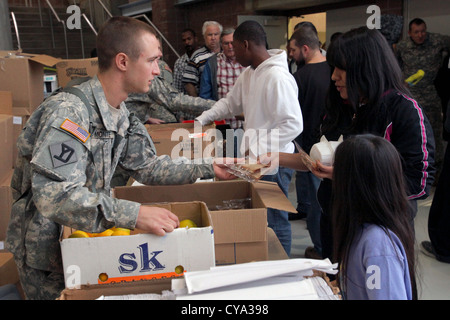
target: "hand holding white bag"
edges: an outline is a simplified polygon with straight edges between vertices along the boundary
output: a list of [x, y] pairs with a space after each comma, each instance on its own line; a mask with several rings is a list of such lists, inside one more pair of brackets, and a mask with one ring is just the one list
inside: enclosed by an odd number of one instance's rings
[[334, 154], [337, 147], [343, 140], [342, 134], [338, 141], [328, 141], [326, 137], [324, 136], [321, 137], [320, 142], [313, 145], [310, 151], [310, 157], [314, 160], [319, 160], [323, 164], [328, 166], [332, 166], [334, 162]]

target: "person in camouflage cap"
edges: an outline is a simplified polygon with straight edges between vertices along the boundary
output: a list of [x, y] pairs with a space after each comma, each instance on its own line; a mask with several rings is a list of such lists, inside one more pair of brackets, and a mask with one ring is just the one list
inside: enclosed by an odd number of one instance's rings
[[162, 73], [153, 79], [149, 92], [143, 94], [137, 93], [133, 93], [129, 95], [125, 102], [128, 110], [136, 115], [142, 123], [166, 123], [179, 122], [182, 120], [192, 120], [204, 111], [209, 110], [215, 101], [192, 96], [178, 92], [171, 84], [172, 75], [164, 61], [160, 60], [158, 64]]
[[424, 70], [424, 77], [418, 82], [409, 88], [413, 97], [419, 102], [432, 125], [436, 144], [436, 153], [435, 157], [436, 163], [436, 182], [441, 169], [444, 154], [443, 133], [443, 124], [441, 100], [438, 95], [434, 82], [444, 57], [443, 52], [450, 49], [450, 36], [427, 32], [427, 27], [425, 22], [419, 18], [414, 18], [409, 24], [408, 38], [401, 41], [396, 45], [396, 53], [405, 79], [415, 74], [420, 70]]
[[161, 55], [153, 29], [141, 21], [127, 17], [113, 17], [100, 29], [97, 39], [99, 66], [98, 75], [76, 87], [88, 100], [88, 105], [75, 95], [64, 91], [50, 97], [33, 113], [19, 137], [17, 143], [19, 154], [11, 183], [14, 199], [7, 235], [6, 246], [14, 255], [23, 289], [28, 299], [56, 299], [65, 287], [59, 239], [64, 226], [91, 232], [100, 232], [114, 226], [132, 229], [137, 228], [161, 236], [179, 226], [178, 218], [171, 212], [162, 208], [146, 207], [134, 202], [113, 198], [111, 194], [110, 181], [117, 166], [126, 171], [136, 180], [145, 184], [185, 184], [194, 182], [199, 178], [212, 178], [227, 179], [232, 178], [225, 170], [225, 166], [214, 164], [176, 164], [167, 156], [156, 157], [153, 144], [143, 124], [130, 114], [123, 102], [130, 92], [147, 92], [154, 77], [160, 73], [157, 62]]

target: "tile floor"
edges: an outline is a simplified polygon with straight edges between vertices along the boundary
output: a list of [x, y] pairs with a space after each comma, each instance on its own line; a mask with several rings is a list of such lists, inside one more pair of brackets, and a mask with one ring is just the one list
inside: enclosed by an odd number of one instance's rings
[[[450, 300], [450, 264], [440, 262], [423, 254], [418, 248], [417, 250], [418, 277], [419, 287], [419, 297], [423, 300]], [[293, 236], [291, 254], [291, 258], [302, 258], [307, 247], [312, 245], [306, 225], [305, 220], [291, 220]], [[427, 228], [428, 214], [432, 199], [432, 195], [429, 198], [418, 203], [418, 212], [415, 221], [416, 240], [417, 246], [424, 240], [429, 240]], [[289, 198], [296, 208], [295, 183], [293, 179], [290, 189]]]

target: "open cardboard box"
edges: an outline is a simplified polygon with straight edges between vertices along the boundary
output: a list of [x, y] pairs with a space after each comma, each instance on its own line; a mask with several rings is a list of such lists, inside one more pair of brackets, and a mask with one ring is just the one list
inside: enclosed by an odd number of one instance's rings
[[39, 105], [44, 99], [44, 90], [43, 92], [44, 81], [43, 77], [44, 73], [44, 66], [52, 67], [61, 60], [47, 55], [20, 53], [12, 51], [0, 51], [0, 86], [1, 90], [11, 91], [13, 100], [13, 108], [19, 108], [23, 110], [22, 113], [26, 113], [31, 114]]
[[103, 284], [178, 277], [183, 275], [187, 271], [194, 271], [205, 270], [215, 265], [213, 228], [209, 211], [205, 204], [199, 201], [178, 203], [154, 204], [150, 205], [165, 208], [176, 214], [180, 220], [189, 219], [193, 220], [199, 226], [195, 228], [178, 228], [162, 237], [146, 233], [139, 230], [133, 230], [132, 235], [85, 238], [67, 238], [73, 230], [69, 228], [64, 228], [61, 244], [62, 256], [66, 288], [78, 288], [82, 285]]
[[98, 62], [97, 58], [81, 59], [62, 59], [42, 54], [19, 53], [15, 51], [4, 51], [0, 50], [0, 88], [4, 91], [10, 91], [12, 94], [12, 103], [13, 109], [19, 109], [13, 114], [20, 115], [29, 115], [41, 104], [44, 99], [44, 67], [56, 67], [59, 87], [63, 87], [71, 80], [76, 77], [80, 77], [93, 76], [97, 74], [98, 66]]
[[[290, 212], [296, 212], [295, 208], [282, 192], [276, 183], [262, 181], [253, 183], [242, 180], [231, 180], [227, 181], [202, 182], [186, 185], [158, 186], [139, 186], [117, 187], [114, 191], [114, 197], [142, 203], [164, 202], [204, 201], [209, 208], [214, 228], [214, 236], [216, 265], [222, 265], [264, 260], [268, 260], [267, 215], [267, 208], [273, 208]], [[251, 198], [249, 208], [226, 210], [218, 209], [226, 200], [243, 199]]]
[[60, 60], [56, 65], [58, 85], [63, 88], [72, 80], [79, 77], [92, 77], [96, 75], [98, 70], [98, 58], [94, 58], [80, 59], [68, 59]]

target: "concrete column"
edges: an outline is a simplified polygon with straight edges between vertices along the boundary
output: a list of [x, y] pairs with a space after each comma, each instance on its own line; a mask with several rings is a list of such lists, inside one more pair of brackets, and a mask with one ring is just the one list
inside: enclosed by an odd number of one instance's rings
[[6, 0], [0, 0], [0, 50], [12, 50], [13, 48], [11, 30], [10, 22], [10, 18], [11, 18], [9, 10], [8, 1]]

